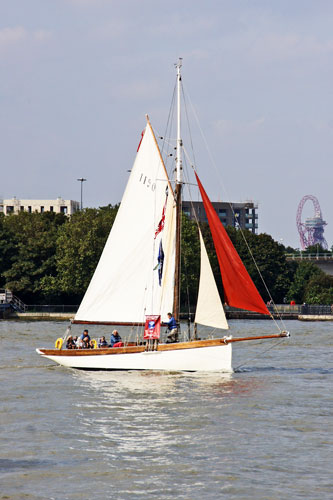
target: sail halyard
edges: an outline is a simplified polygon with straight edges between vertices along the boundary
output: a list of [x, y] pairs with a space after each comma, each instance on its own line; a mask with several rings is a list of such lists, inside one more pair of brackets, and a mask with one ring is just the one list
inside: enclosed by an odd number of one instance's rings
[[[174, 274], [175, 204], [173, 191], [150, 123], [147, 118], [147, 123], [117, 216], [92, 279], [74, 319], [74, 323], [137, 324], [145, 323], [145, 314], [160, 314], [165, 320], [173, 304]], [[161, 245], [166, 245], [168, 250], [163, 264], [169, 272], [161, 274], [163, 279], [159, 280], [158, 270], [154, 270], [158, 257], [158, 252]], [[162, 231], [154, 238], [165, 205], [166, 220]], [[168, 192], [166, 203], [166, 191]]]
[[248, 273], [212, 205], [200, 181], [196, 172], [195, 173], [196, 178], [205, 209], [221, 271], [223, 285], [225, 298], [225, 302], [230, 306], [238, 308], [261, 313], [267, 315], [271, 315]]

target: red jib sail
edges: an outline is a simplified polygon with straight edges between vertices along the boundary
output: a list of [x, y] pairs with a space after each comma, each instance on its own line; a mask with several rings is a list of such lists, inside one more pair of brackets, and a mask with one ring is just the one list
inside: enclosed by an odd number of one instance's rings
[[265, 314], [270, 314], [265, 304], [248, 273], [220, 220], [209, 199], [196, 173], [195, 174], [202, 198], [215, 247], [221, 272], [224, 291], [225, 301], [229, 306]]

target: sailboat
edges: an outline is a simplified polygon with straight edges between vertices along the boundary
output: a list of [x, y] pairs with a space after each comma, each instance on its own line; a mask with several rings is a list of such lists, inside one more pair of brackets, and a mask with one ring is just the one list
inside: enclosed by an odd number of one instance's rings
[[[141, 333], [133, 342], [125, 341], [122, 346], [88, 349], [65, 349], [61, 340], [55, 349], [40, 348], [36, 351], [42, 356], [67, 367], [91, 370], [130, 370], [211, 371], [232, 372], [232, 345], [236, 342], [287, 337], [289, 332], [279, 329], [278, 333], [263, 336], [234, 338], [230, 335], [222, 335], [218, 338], [197, 339], [193, 334], [170, 343], [161, 338], [161, 326], [168, 321], [168, 313], [172, 311], [174, 319], [179, 323], [180, 305], [181, 205], [183, 181], [182, 174], [181, 97], [181, 75], [182, 59], [176, 64], [177, 72], [177, 129], [175, 179], [170, 179], [152, 126], [148, 117], [118, 213], [94, 274], [74, 319], [73, 324], [122, 325]], [[195, 170], [195, 177], [202, 199], [221, 271], [225, 303], [230, 306], [269, 315], [270, 313], [256, 288], [213, 207]], [[195, 323], [216, 329], [228, 330], [229, 326], [215, 281], [201, 232], [198, 225], [201, 254], [201, 265]]]

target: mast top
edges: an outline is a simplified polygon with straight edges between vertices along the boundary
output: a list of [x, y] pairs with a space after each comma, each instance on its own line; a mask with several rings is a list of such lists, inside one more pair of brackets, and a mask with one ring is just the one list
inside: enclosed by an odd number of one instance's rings
[[175, 63], [175, 67], [177, 68], [178, 72], [180, 72], [180, 68], [182, 67], [182, 62], [183, 58], [181, 56], [180, 58], [179, 56], [178, 61], [179, 62]]

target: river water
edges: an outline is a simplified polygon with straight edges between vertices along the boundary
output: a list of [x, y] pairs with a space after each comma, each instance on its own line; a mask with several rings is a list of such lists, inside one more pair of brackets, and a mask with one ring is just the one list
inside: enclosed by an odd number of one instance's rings
[[[234, 367], [241, 366], [233, 375], [129, 372], [84, 372], [63, 368], [37, 355], [35, 347], [53, 347], [55, 339], [63, 334], [66, 324], [61, 322], [0, 321], [1, 352], [1, 394], [0, 499], [7, 499], [200, 499], [254, 499], [258, 500], [305, 499], [333, 499], [332, 466], [332, 373], [333, 323], [303, 323], [296, 321], [285, 322], [292, 336], [287, 340], [233, 344]], [[237, 336], [271, 333], [268, 321], [231, 321], [232, 333]], [[95, 336], [110, 333], [109, 329], [101, 327], [90, 332]]]

